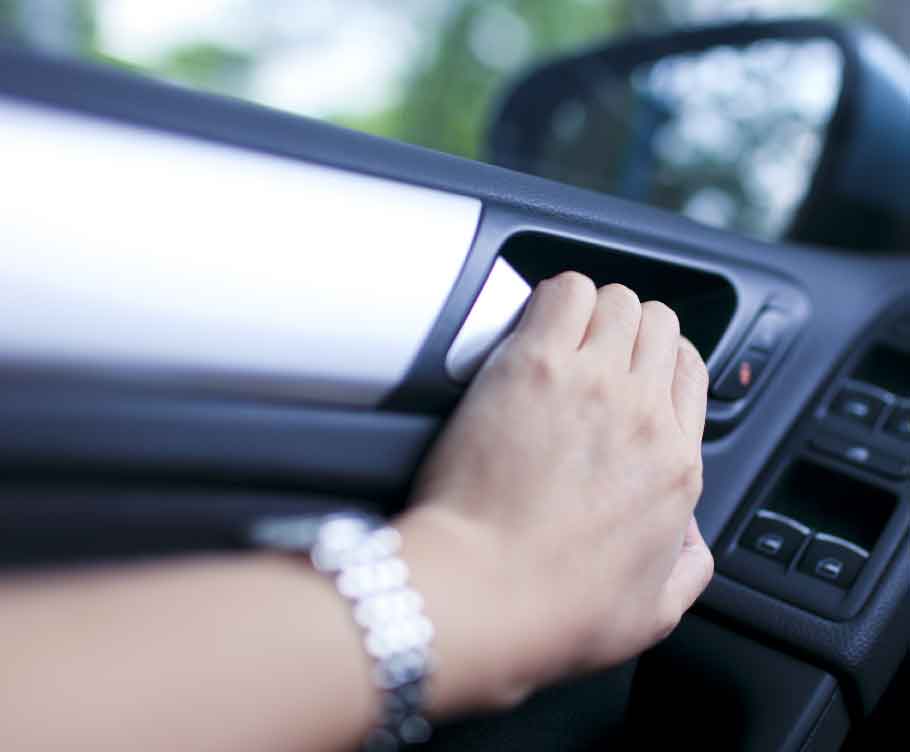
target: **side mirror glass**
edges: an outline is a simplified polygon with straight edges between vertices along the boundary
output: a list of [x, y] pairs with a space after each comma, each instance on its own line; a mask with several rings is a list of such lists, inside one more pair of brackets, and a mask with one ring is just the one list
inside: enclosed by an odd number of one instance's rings
[[699, 221], [769, 241], [778, 239], [864, 249], [896, 249], [906, 238], [910, 193], [902, 184], [910, 166], [910, 65], [898, 51], [871, 31], [812, 21], [734, 24], [631, 39], [550, 63], [530, 72], [511, 88], [493, 124], [490, 143], [494, 163], [676, 211]]

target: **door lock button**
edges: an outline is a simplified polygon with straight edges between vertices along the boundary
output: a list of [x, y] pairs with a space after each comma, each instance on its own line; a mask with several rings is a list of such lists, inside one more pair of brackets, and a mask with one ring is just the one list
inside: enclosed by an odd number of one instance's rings
[[745, 398], [752, 390], [764, 371], [768, 363], [768, 356], [756, 350], [747, 350], [734, 360], [727, 372], [713, 390], [714, 397], [727, 401], [734, 401]]
[[869, 552], [853, 543], [824, 533], [818, 533], [811, 542], [801, 560], [798, 568], [801, 572], [845, 590], [852, 586], [869, 557]]
[[792, 326], [790, 318], [780, 310], [766, 309], [759, 316], [746, 337], [744, 344], [712, 390], [712, 395], [717, 399], [731, 402], [743, 399], [748, 396], [758, 382], [773, 356], [785, 342]]
[[795, 520], [767, 510], [760, 510], [752, 520], [740, 540], [740, 546], [786, 565], [791, 562], [811, 532], [809, 528]]

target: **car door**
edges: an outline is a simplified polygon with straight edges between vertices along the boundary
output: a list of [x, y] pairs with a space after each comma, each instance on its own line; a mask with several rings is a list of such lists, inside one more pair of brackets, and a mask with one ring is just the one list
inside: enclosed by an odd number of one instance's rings
[[[0, 138], [4, 151], [5, 217], [2, 223], [0, 446], [0, 556], [8, 567], [232, 548], [244, 523], [263, 514], [358, 505], [391, 514], [403, 507], [420, 461], [454, 409], [478, 357], [503, 334], [535, 282], [567, 268], [582, 271], [600, 284], [620, 282], [673, 307], [710, 366], [712, 393], [704, 451], [705, 493], [696, 515], [719, 564], [715, 581], [676, 635], [643, 659], [632, 684], [631, 670], [549, 691], [509, 717], [459, 724], [438, 734], [439, 749], [584, 748], [608, 731], [606, 720], [628, 713], [627, 729], [650, 739], [653, 712], [667, 713], [688, 684], [699, 691], [677, 711], [704, 720], [706, 739], [744, 749], [836, 748], [851, 726], [872, 711], [906, 651], [908, 628], [908, 452], [901, 431], [910, 349], [910, 257], [863, 255], [747, 239], [656, 210], [565, 185], [114, 72], [5, 48], [0, 54]], [[853, 573], [848, 583], [822, 563], [840, 556]]]

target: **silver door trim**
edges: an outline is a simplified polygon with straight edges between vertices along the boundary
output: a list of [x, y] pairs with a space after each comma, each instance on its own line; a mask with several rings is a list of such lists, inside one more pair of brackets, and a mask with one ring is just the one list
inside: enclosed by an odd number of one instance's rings
[[68, 372], [86, 369], [255, 396], [274, 396], [310, 402], [374, 406], [402, 382], [449, 294], [472, 245], [482, 208], [476, 199], [8, 99], [0, 98], [0, 150], [3, 176], [0, 194], [0, 365], [35, 366]]
[[466, 320], [447, 354], [446, 367], [450, 377], [457, 382], [466, 383], [477, 371], [494, 348], [511, 330], [531, 293], [530, 285], [502, 258], [498, 257]]

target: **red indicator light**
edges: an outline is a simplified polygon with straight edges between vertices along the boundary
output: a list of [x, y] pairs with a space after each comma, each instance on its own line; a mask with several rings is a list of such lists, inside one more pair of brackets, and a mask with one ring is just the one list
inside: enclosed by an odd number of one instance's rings
[[749, 387], [753, 380], [753, 372], [751, 363], [748, 361], [744, 361], [740, 364], [739, 371], [739, 381], [742, 387]]

